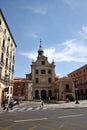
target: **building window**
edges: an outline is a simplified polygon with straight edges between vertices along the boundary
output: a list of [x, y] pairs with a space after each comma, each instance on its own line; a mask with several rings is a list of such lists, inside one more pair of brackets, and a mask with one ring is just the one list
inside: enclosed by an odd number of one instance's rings
[[4, 29], [4, 33], [6, 33], [6, 29]]
[[8, 66], [8, 58], [6, 58], [6, 66]]
[[12, 94], [12, 86], [10, 89], [10, 94]]
[[83, 71], [85, 72], [85, 68]]
[[51, 74], [51, 70], [49, 68], [48, 73], [49, 74]]
[[8, 41], [10, 42], [10, 37], [8, 37]]
[[2, 22], [1, 23], [1, 18], [0, 21], [0, 26]]
[[52, 81], [52, 79], [50, 78], [48, 78], [48, 83], [51, 83]]
[[9, 68], [11, 71], [11, 63], [10, 61]]
[[7, 46], [7, 55], [9, 52], [9, 46]]
[[42, 65], [45, 65], [45, 61], [42, 61]]
[[1, 61], [3, 64], [4, 59], [3, 61], [4, 55], [2, 52], [1, 57]]
[[14, 55], [13, 57], [13, 64], [14, 62]]
[[41, 70], [41, 74], [46, 74], [46, 71], [45, 70]]
[[36, 78], [36, 83], [39, 83], [39, 80], [40, 79]]
[[80, 73], [81, 75], [81, 70]]
[[14, 72], [14, 65], [12, 65], [12, 72]]
[[35, 72], [35, 74], [38, 74], [38, 69], [36, 69]]
[[69, 85], [70, 84], [66, 84], [65, 92], [66, 90], [66, 92], [70, 92]]
[[3, 39], [3, 43], [2, 46], [4, 49], [5, 45], [5, 39]]
[[12, 59], [12, 51], [10, 51], [10, 59]]
[[2, 72], [2, 68], [0, 68], [0, 80], [1, 78]]
[[79, 83], [82, 84], [82, 79], [81, 80], [80, 78]]

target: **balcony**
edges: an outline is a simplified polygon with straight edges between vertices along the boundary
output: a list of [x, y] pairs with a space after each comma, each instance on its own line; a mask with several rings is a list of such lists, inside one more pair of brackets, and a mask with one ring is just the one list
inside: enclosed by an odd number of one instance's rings
[[5, 69], [8, 69], [8, 66], [6, 64]]
[[5, 81], [5, 77], [1, 75], [0, 76], [0, 81], [4, 83]]
[[9, 53], [7, 51], [6, 53], [7, 57], [9, 57]]
[[9, 71], [11, 71], [11, 67], [9, 67]]
[[8, 85], [13, 85], [13, 80], [10, 80], [8, 75], [8, 77], [6, 76], [4, 76], [0, 75], [0, 82], [1, 82]]
[[3, 66], [4, 65], [4, 61], [0, 61], [0, 65]]
[[2, 51], [5, 52], [5, 47], [2, 46]]

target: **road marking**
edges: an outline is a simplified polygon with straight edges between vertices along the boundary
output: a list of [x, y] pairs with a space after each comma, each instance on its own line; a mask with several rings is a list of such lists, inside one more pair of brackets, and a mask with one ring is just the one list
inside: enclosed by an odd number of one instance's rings
[[43, 107], [43, 110], [47, 110], [47, 108], [45, 107]]
[[13, 112], [19, 109], [20, 108], [13, 108], [12, 110], [8, 110], [8, 112]]
[[29, 111], [33, 109], [34, 108], [30, 107], [25, 111]]
[[64, 123], [62, 123], [59, 127], [59, 129], [62, 129], [64, 127]]
[[17, 111], [22, 111], [26, 109], [26, 107], [24, 107], [20, 109]]
[[41, 125], [39, 124], [34, 125], [33, 127], [29, 128], [29, 130], [33, 130]]
[[35, 110], [39, 110], [40, 108], [41, 107], [37, 107], [36, 109], [35, 107]]
[[33, 119], [21, 120], [16, 120], [13, 122], [21, 122], [34, 121], [38, 121], [43, 120], [47, 120], [49, 118], [36, 118], [38, 119]]
[[62, 116], [57, 117], [59, 118], [65, 118], [74, 117], [83, 116], [83, 114], [78, 114], [80, 115], [74, 115]]

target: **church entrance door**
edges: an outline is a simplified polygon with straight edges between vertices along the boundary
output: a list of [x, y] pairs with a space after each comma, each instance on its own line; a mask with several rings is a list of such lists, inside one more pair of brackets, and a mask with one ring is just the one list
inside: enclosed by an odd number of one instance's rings
[[41, 98], [42, 100], [46, 100], [46, 90], [42, 90], [41, 93]]

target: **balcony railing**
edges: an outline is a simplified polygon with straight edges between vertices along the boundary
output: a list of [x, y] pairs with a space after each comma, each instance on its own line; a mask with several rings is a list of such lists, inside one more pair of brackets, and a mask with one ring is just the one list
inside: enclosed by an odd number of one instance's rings
[[4, 53], [5, 51], [5, 47], [2, 46], [2, 49]]
[[6, 53], [7, 57], [9, 57], [9, 53], [7, 51]]
[[4, 61], [0, 61], [0, 65], [3, 66], [4, 65]]
[[10, 78], [6, 79], [6, 76], [4, 76], [0, 75], [0, 81], [5, 83], [6, 84], [13, 84], [14, 81], [9, 79]]

